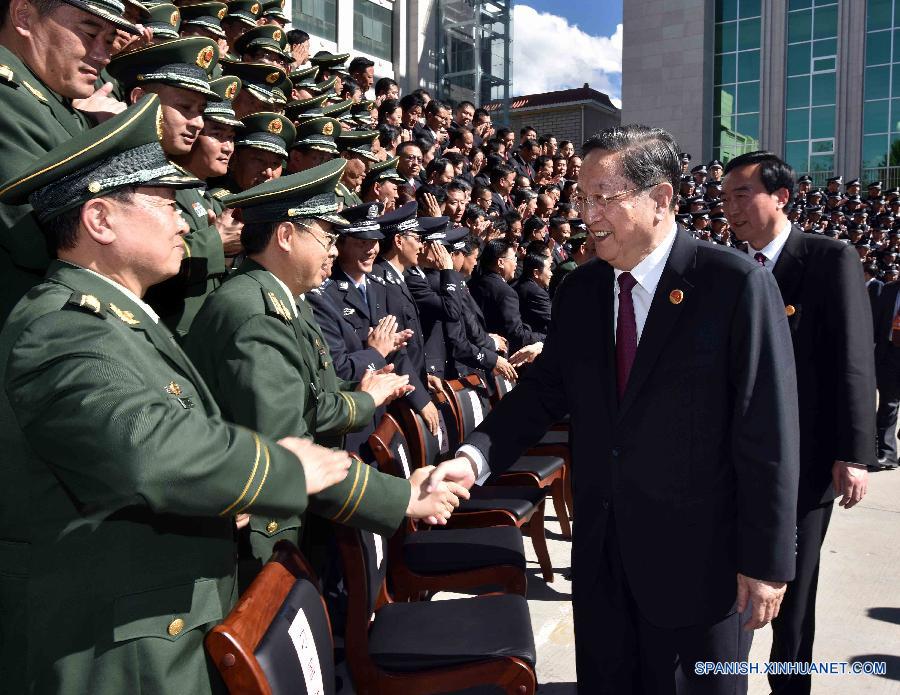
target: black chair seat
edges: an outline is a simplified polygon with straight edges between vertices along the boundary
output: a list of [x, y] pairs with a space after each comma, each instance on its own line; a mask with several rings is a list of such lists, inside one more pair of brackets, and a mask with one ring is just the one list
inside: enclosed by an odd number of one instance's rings
[[522, 533], [518, 528], [512, 526], [469, 529], [446, 529], [438, 533], [430, 531], [418, 531], [407, 536], [404, 541], [403, 558], [409, 569], [418, 574], [440, 574], [503, 565], [513, 565], [524, 570], [526, 566]]
[[492, 657], [516, 657], [531, 665], [535, 664], [536, 654], [527, 601], [520, 595], [507, 594], [470, 598], [421, 602], [388, 604], [378, 611], [369, 634], [370, 655], [379, 667], [388, 671], [407, 672], [445, 668], [482, 661]]
[[527, 516], [546, 496], [546, 491], [536, 487], [506, 486], [475, 486], [470, 490], [471, 499], [461, 501], [458, 512], [466, 512], [485, 511], [498, 509], [508, 511], [515, 515], [518, 520]]
[[[510, 473], [533, 473], [542, 478], [546, 478], [562, 468], [564, 464], [563, 458], [553, 456], [522, 456], [506, 471]], [[490, 477], [488, 482], [491, 482]]]
[[547, 444], [548, 445], [569, 445], [569, 433], [566, 431], [550, 430], [543, 436], [536, 446]]

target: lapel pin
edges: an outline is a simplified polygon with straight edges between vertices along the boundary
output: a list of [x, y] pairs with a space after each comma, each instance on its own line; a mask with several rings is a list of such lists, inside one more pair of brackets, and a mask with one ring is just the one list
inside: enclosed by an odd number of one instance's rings
[[684, 292], [679, 289], [675, 289], [670, 292], [669, 297], [669, 301], [674, 305], [678, 305], [683, 301], [684, 297]]
[[796, 308], [792, 305], [788, 304], [785, 308], [785, 312], [788, 317], [789, 317], [793, 316], [796, 312]]
[[178, 396], [182, 395], [182, 388], [176, 382], [172, 381], [165, 387], [165, 391], [171, 395]]

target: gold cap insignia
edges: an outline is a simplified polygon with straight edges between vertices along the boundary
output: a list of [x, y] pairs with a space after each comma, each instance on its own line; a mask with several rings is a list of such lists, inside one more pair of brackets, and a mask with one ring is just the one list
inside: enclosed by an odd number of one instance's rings
[[324, 124], [322, 130], [322, 134], [329, 136], [333, 135], [334, 129], [333, 125], [330, 121]]
[[788, 317], [789, 317], [793, 316], [796, 312], [796, 308], [792, 305], [788, 304], [785, 308], [785, 312]]
[[227, 8], [223, 7], [218, 11], [217, 16], [220, 20], [224, 18], [226, 16], [227, 12]]
[[208, 69], [213, 60], [214, 54], [213, 48], [211, 46], [207, 46], [198, 53], [196, 60], [196, 64], [204, 70]]
[[125, 323], [130, 326], [139, 325], [140, 321], [136, 319], [130, 311], [122, 310], [110, 302], [109, 308], [115, 316]]
[[260, 12], [260, 7], [259, 3], [255, 3], [250, 7], [249, 11], [251, 14], [256, 15]]
[[174, 10], [176, 11], [173, 11], [170, 17], [170, 24], [175, 27], [178, 23], [180, 16], [180, 14], [178, 10]]
[[267, 130], [274, 134], [280, 134], [283, 129], [283, 125], [280, 119], [274, 119], [268, 123]]
[[279, 30], [275, 30], [272, 35], [272, 38], [276, 41], [281, 41], [282, 37], [282, 32]]
[[98, 193], [101, 189], [101, 184], [97, 181], [91, 181], [88, 185], [88, 191], [93, 194]]
[[231, 100], [233, 99], [237, 91], [237, 83], [236, 81], [229, 84], [224, 91], [224, 95], [226, 99]]
[[684, 292], [679, 289], [675, 289], [670, 292], [669, 297], [669, 301], [674, 305], [678, 305], [683, 301], [684, 297]]
[[182, 388], [176, 382], [172, 381], [165, 387], [165, 391], [171, 395], [178, 396], [182, 395]]
[[266, 76], [265, 80], [268, 84], [272, 85], [281, 80], [281, 73], [277, 72], [273, 72]]

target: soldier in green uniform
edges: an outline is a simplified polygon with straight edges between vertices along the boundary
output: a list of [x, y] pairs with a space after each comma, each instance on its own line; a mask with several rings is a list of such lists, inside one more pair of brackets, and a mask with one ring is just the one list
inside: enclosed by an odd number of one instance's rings
[[179, 9], [173, 4], [167, 3], [162, 3], [152, 6], [147, 10], [148, 16], [143, 25], [145, 29], [149, 29], [152, 34], [154, 43], [176, 38], [180, 37], [179, 31], [181, 22], [181, 17]]
[[236, 76], [241, 79], [243, 87], [233, 105], [234, 111], [239, 119], [258, 112], [283, 112], [292, 91], [292, 84], [286, 73], [282, 68], [265, 63], [226, 62], [222, 65], [224, 74]]
[[572, 228], [576, 230], [569, 238], [570, 253], [567, 260], [556, 267], [553, 271], [549, 287], [549, 292], [552, 297], [565, 277], [578, 266], [593, 258], [593, 248], [591, 240], [583, 222], [578, 218], [571, 220]]
[[[228, 10], [226, 16], [221, 19], [221, 26], [225, 34], [229, 46], [233, 47], [238, 38], [244, 33], [256, 27], [261, 10], [261, 3], [257, 0], [233, 0], [227, 4]], [[224, 60], [236, 62], [241, 61], [239, 56], [232, 52], [225, 55]]]
[[[342, 447], [344, 434], [368, 426], [376, 408], [410, 391], [408, 377], [392, 374], [390, 369], [366, 374], [359, 384], [337, 379], [325, 339], [303, 295], [327, 280], [335, 255], [333, 224], [347, 224], [337, 213], [334, 185], [346, 163], [336, 160], [305, 172], [273, 180], [224, 200], [226, 205], [240, 208], [245, 225], [241, 239], [248, 255], [237, 273], [207, 299], [185, 342], [185, 348], [211, 390], [225, 418], [277, 438], [292, 435], [312, 438], [321, 445]], [[418, 518], [435, 514], [434, 500], [418, 495], [425, 474], [417, 474], [408, 482], [365, 466], [352, 470], [344, 482], [321, 493], [316, 500], [330, 504], [326, 517], [383, 534], [395, 530], [405, 513]], [[253, 514], [246, 532], [250, 547], [243, 546], [241, 571], [247, 570], [251, 577], [240, 577], [243, 587], [271, 554], [274, 543], [281, 539], [299, 541], [301, 516], [280, 517]]]
[[[96, 91], [96, 79], [108, 62], [119, 30], [138, 36], [138, 28], [123, 19], [123, 6], [112, 0], [80, 0], [55, 4], [10, 0], [0, 12], [0, 179], [5, 180], [19, 173], [34, 159], [85, 130], [110, 112], [116, 105], [107, 96], [109, 89]], [[0, 212], [0, 324], [17, 302], [31, 287], [41, 282], [49, 262], [49, 258], [29, 205], [13, 206], [1, 204]]]
[[283, 165], [288, 156], [287, 149], [295, 139], [296, 131], [292, 123], [285, 116], [275, 113], [261, 112], [245, 117], [242, 122], [242, 126], [235, 140], [235, 153], [229, 166], [228, 188], [235, 193], [245, 191], [269, 180], [280, 177], [283, 171]]
[[260, 20], [262, 24], [275, 24], [283, 29], [290, 21], [284, 13], [285, 0], [264, 0], [262, 3], [262, 8]]
[[339, 153], [333, 137], [335, 133], [340, 132], [340, 123], [335, 119], [321, 116], [303, 120], [298, 129], [298, 135], [290, 150], [287, 168], [289, 173], [294, 173], [312, 168], [338, 157]]
[[345, 63], [349, 57], [349, 53], [342, 53], [334, 54], [325, 50], [321, 50], [309, 58], [309, 63], [319, 68], [318, 79], [319, 81], [335, 76], [338, 78], [335, 87], [336, 93], [340, 94], [342, 87], [341, 71], [343, 71]]
[[277, 24], [268, 24], [263, 26], [259, 26], [244, 33], [234, 44], [233, 49], [236, 55], [240, 55], [243, 62], [273, 64], [288, 70], [293, 60], [292, 56], [287, 49], [287, 41], [285, 33]]
[[309, 496], [345, 478], [351, 462], [348, 456], [293, 437], [277, 442], [252, 430], [226, 423], [201, 377], [141, 296], [148, 287], [178, 272], [182, 256], [179, 236], [186, 231], [175, 206], [173, 187], [196, 185], [197, 181], [167, 160], [157, 140], [158, 98], [150, 95], [118, 116], [50, 151], [0, 187], [0, 201], [16, 206], [30, 200], [55, 257], [46, 279], [16, 306], [0, 334], [0, 442], [5, 455], [0, 463], [0, 486], [9, 493], [0, 510], [0, 670], [3, 692], [114, 695], [125, 693], [207, 693], [224, 691], [203, 653], [203, 637], [232, 607], [236, 598], [234, 517], [241, 512], [287, 516], [306, 510]]
[[[202, 36], [216, 40], [220, 54], [220, 58], [226, 56], [229, 50], [229, 45], [222, 27], [221, 23], [227, 14], [227, 4], [220, 2], [200, 2], [181, 6], [181, 20], [180, 33], [182, 37], [195, 36]], [[219, 64], [216, 69], [220, 74], [221, 70]], [[221, 76], [213, 72], [215, 77]]]
[[293, 86], [291, 100], [299, 100], [308, 99], [319, 94], [317, 90], [315, 79], [319, 69], [315, 66], [308, 66], [290, 70], [289, 77]]

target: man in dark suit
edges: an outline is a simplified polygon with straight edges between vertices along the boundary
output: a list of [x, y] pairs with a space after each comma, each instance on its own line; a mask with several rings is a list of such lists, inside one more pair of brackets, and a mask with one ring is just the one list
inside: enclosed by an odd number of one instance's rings
[[885, 285], [885, 283], [877, 277], [878, 271], [878, 267], [876, 263], [864, 265], [863, 269], [865, 282], [871, 306], [873, 323], [875, 322], [878, 302]]
[[516, 285], [515, 290], [519, 297], [521, 316], [523, 324], [533, 331], [544, 334], [549, 332], [551, 313], [551, 301], [548, 290], [549, 284], [552, 277], [552, 257], [532, 252], [527, 254], [523, 261], [523, 272]]
[[514, 170], [510, 167], [504, 164], [500, 164], [489, 172], [491, 195], [492, 201], [487, 212], [491, 215], [497, 215], [501, 216], [515, 209], [510, 196], [514, 187], [516, 175]]
[[[839, 505], [848, 509], [863, 499], [867, 482], [867, 466], [875, 461], [873, 445], [875, 386], [871, 339], [871, 313], [857, 252], [850, 246], [827, 237], [805, 233], [786, 217], [794, 187], [794, 172], [786, 163], [770, 152], [753, 152], [734, 158], [726, 164], [724, 191], [726, 213], [737, 238], [748, 243], [747, 255], [774, 276], [779, 286], [792, 338], [799, 398], [800, 477], [797, 516], [797, 575], [788, 588], [780, 615], [773, 623], [772, 662], [808, 662], [812, 660], [815, 602], [820, 550], [829, 522], [836, 495], [843, 495]], [[768, 675], [774, 693], [810, 693], [811, 679], [809, 675]]]
[[[900, 320], [900, 282], [892, 282], [885, 285], [877, 304], [874, 326], [876, 375], [879, 403], [876, 417], [877, 439], [877, 468], [892, 469], [897, 468], [898, 463], [897, 450], [897, 414], [900, 407]], [[894, 322], [898, 322], [898, 330], [894, 329]]]
[[[642, 126], [621, 126], [604, 131], [586, 141], [580, 180], [582, 217], [594, 238], [598, 258], [573, 271], [557, 291], [552, 327], [541, 354], [460, 450], [476, 477], [506, 469], [555, 422], [570, 413], [573, 483], [578, 520], [573, 547], [573, 595], [579, 694], [645, 693], [746, 693], [746, 677], [696, 675], [695, 663], [746, 660], [750, 633], [775, 617], [788, 580], [793, 579], [796, 499], [799, 464], [797, 396], [789, 329], [776, 282], [765, 270], [734, 251], [697, 241], [676, 226], [674, 192], [680, 177], [678, 147], [667, 132]], [[749, 613], [742, 631], [740, 612]]]

